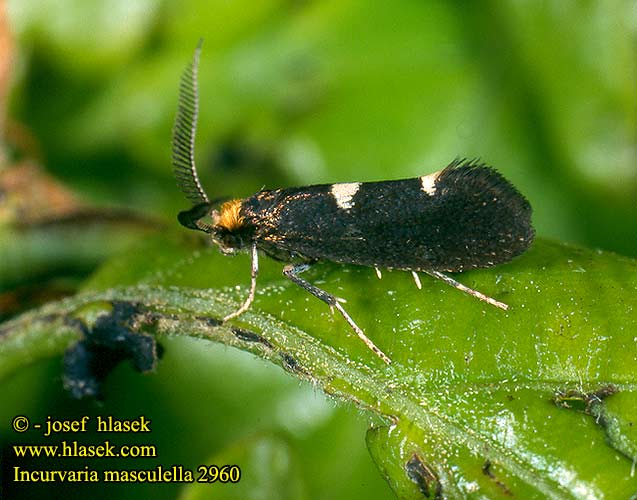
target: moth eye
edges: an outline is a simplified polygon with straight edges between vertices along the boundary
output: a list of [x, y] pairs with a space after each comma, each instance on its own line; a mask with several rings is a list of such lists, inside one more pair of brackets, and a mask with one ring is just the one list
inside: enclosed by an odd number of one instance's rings
[[219, 247], [221, 252], [225, 255], [233, 255], [239, 252], [240, 247], [234, 239], [230, 238], [225, 238], [220, 241], [216, 241]]

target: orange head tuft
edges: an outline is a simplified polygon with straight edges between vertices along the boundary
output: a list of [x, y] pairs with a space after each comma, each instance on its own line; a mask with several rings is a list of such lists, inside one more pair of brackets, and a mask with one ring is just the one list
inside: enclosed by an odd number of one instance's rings
[[240, 215], [241, 205], [241, 199], [234, 199], [221, 204], [220, 211], [216, 225], [231, 232], [238, 230], [244, 225], [244, 217]]

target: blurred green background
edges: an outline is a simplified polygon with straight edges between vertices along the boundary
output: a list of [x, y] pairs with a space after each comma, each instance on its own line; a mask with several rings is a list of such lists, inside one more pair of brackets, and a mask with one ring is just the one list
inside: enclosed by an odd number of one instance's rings
[[[9, 0], [5, 6], [12, 35], [10, 97], [6, 108], [0, 103], [5, 129], [0, 171], [31, 158], [90, 207], [124, 207], [164, 220], [171, 231], [181, 234], [174, 215], [189, 206], [174, 184], [170, 164], [170, 134], [175, 112], [179, 77], [200, 37], [205, 39], [200, 70], [201, 111], [197, 150], [200, 173], [209, 195], [246, 196], [261, 188], [324, 182], [378, 180], [419, 176], [440, 169], [457, 156], [478, 157], [497, 168], [527, 196], [534, 208], [534, 225], [541, 236], [637, 257], [637, 10], [630, 0], [521, 2], [517, 1], [329, 1]], [[159, 460], [133, 463], [129, 468], [148, 468], [151, 462], [192, 466], [233, 458], [256, 485], [252, 498], [386, 498], [391, 494], [368, 455], [363, 440], [369, 417], [352, 408], [337, 404], [258, 359], [218, 346], [173, 339], [165, 341], [166, 354], [155, 375], [141, 376], [122, 365], [107, 382], [105, 403], [71, 401], [61, 388], [60, 358], [37, 364], [0, 384], [0, 433], [5, 488], [10, 443], [17, 442], [9, 421], [18, 413], [36, 419], [113, 414], [122, 418], [145, 415], [154, 421], [150, 441], [159, 447]], [[126, 496], [177, 497], [184, 485], [128, 485], [24, 487], [30, 492], [49, 491], [72, 498]], [[231, 489], [212, 488], [188, 493], [213, 498], [234, 498]], [[74, 275], [78, 283], [95, 267], [93, 263]], [[61, 465], [81, 469], [85, 462], [76, 458]], [[50, 442], [29, 433], [21, 442]], [[12, 238], [10, 217], [0, 237]], [[110, 238], [98, 241], [108, 255]]]

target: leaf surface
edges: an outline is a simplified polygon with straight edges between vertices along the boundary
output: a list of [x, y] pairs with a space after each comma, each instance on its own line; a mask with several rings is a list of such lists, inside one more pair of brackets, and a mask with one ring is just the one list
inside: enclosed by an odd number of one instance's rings
[[[434, 280], [423, 278], [423, 290], [418, 290], [407, 273], [385, 272], [379, 282], [370, 269], [321, 264], [307, 274], [309, 280], [348, 300], [346, 308], [372, 339], [394, 361], [390, 367], [374, 356], [329, 308], [282, 278], [279, 264], [263, 258], [257, 298], [251, 311], [225, 325], [218, 320], [238, 306], [245, 296], [249, 270], [246, 257], [224, 258], [214, 248], [196, 251], [165, 238], [146, 242], [144, 248], [111, 261], [94, 277], [81, 294], [28, 313], [1, 327], [0, 372], [4, 374], [35, 358], [59, 353], [78, 335], [68, 324], [69, 316], [89, 324], [114, 300], [138, 303], [148, 312], [139, 322], [139, 330], [155, 334], [186, 335], [209, 339], [246, 350], [278, 364], [299, 379], [310, 381], [330, 395], [351, 402], [377, 416], [377, 425], [368, 433], [368, 446], [376, 463], [401, 498], [422, 498], [424, 485], [450, 498], [507, 498], [626, 498], [637, 491], [634, 465], [637, 455], [635, 434], [636, 398], [637, 263], [631, 259], [539, 240], [527, 254], [509, 264], [459, 275], [460, 281], [510, 305], [509, 312], [501, 311]], [[244, 276], [243, 286], [237, 288], [236, 276]]]

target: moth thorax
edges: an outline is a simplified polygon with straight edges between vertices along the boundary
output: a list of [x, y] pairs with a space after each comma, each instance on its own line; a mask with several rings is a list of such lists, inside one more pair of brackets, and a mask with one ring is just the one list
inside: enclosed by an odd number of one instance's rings
[[240, 212], [241, 208], [241, 199], [233, 199], [222, 204], [219, 211], [214, 214], [214, 225], [229, 232], [234, 232], [240, 230], [244, 225], [245, 220], [244, 219]]

